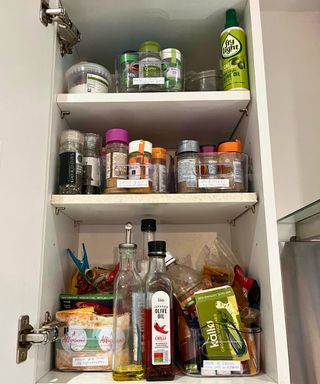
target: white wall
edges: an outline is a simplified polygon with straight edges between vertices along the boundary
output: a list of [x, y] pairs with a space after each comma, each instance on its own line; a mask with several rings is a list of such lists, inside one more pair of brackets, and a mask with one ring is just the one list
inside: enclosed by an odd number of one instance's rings
[[320, 107], [319, 97], [320, 83], [319, 65], [320, 61], [320, 12], [262, 12], [262, 19], [268, 99], [274, 178], [276, 197], [277, 217], [280, 218], [320, 198], [320, 177], [319, 173], [320, 159], [319, 143], [320, 137], [319, 111]]

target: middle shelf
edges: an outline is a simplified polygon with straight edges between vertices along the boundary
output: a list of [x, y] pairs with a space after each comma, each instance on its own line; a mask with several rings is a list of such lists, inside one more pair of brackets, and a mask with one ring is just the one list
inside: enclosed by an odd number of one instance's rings
[[63, 213], [75, 221], [79, 221], [82, 224], [122, 224], [127, 221], [131, 221], [134, 224], [139, 224], [142, 217], [157, 217], [158, 224], [204, 224], [227, 223], [231, 221], [253, 206], [257, 204], [258, 200], [256, 193], [212, 193], [206, 194], [200, 193], [198, 194], [135, 194], [83, 195], [52, 195], [51, 200], [51, 205], [57, 209], [61, 207]]
[[229, 138], [240, 119], [242, 115], [241, 111], [247, 107], [250, 101], [250, 91], [212, 91], [208, 92], [175, 92], [133, 93], [77, 94], [57, 94], [57, 103], [61, 111], [65, 111], [69, 113], [66, 117], [70, 128], [79, 130], [83, 132], [92, 132], [104, 135], [107, 130], [113, 127], [120, 127], [128, 130], [130, 134], [130, 140], [144, 138], [159, 146], [174, 149], [179, 141], [186, 138], [199, 140], [201, 144], [216, 143]]

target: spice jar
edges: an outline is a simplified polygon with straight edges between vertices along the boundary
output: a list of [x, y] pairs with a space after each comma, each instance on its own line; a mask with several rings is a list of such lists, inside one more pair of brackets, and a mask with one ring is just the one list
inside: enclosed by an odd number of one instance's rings
[[82, 181], [83, 167], [82, 168], [84, 138], [83, 134], [78, 131], [74, 130], [67, 130], [62, 133], [60, 140], [60, 144], [59, 157], [60, 161], [59, 180], [59, 194], [81, 194]]
[[117, 180], [122, 179], [127, 179], [128, 148], [129, 136], [127, 131], [123, 129], [119, 128], [114, 128], [107, 131], [105, 136], [106, 146], [106, 188], [104, 193], [124, 193], [128, 191], [122, 188], [117, 188]]
[[197, 185], [198, 178], [196, 170], [198, 159], [199, 146], [199, 142], [194, 140], [182, 140], [179, 144], [177, 150], [177, 175], [178, 189], [178, 193], [182, 193], [199, 192], [199, 189]]
[[139, 50], [140, 54], [139, 67], [139, 71], [140, 91], [159, 91], [164, 83], [164, 79], [161, 72], [161, 62], [160, 51], [161, 49], [160, 44], [154, 41], [145, 41], [140, 45]]
[[166, 149], [160, 147], [156, 147], [152, 149], [152, 166], [153, 164], [152, 191], [155, 193], [165, 193], [168, 191], [167, 187], [168, 183], [167, 172], [167, 168]]
[[199, 159], [200, 167], [198, 167], [200, 173], [198, 183], [199, 188], [200, 192], [216, 192], [216, 187], [217, 185], [216, 180], [218, 173], [218, 160], [217, 147], [214, 145], [201, 145], [200, 148], [200, 154]]
[[164, 77], [164, 90], [169, 91], [182, 91], [183, 87], [183, 66], [182, 55], [180, 51], [174, 48], [168, 48], [161, 51], [162, 68], [162, 72]]
[[129, 180], [137, 180], [135, 187], [130, 188], [129, 192], [136, 193], [148, 193], [152, 192], [152, 143], [141, 139], [142, 140], [136, 140], [129, 143]]
[[102, 144], [102, 139], [100, 135], [92, 133], [86, 133], [84, 136], [83, 163], [83, 171], [82, 194], [100, 194], [100, 185], [101, 187], [100, 178], [100, 156]]
[[225, 185], [220, 188], [230, 191], [235, 191], [240, 192], [244, 191], [244, 178], [242, 166], [242, 143], [238, 140], [233, 140], [221, 143], [218, 147], [219, 157], [219, 178], [225, 180]]
[[117, 92], [139, 92], [139, 86], [134, 83], [135, 79], [139, 77], [139, 53], [132, 51], [124, 51], [120, 56], [119, 62], [118, 77], [119, 75], [118, 81], [118, 85]]

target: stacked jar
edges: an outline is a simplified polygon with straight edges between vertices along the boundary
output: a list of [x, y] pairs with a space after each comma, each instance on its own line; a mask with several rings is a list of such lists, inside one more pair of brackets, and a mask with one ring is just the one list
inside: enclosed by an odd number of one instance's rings
[[198, 183], [197, 167], [198, 159], [199, 146], [199, 142], [194, 140], [182, 140], [179, 144], [177, 150], [177, 177], [178, 193], [186, 193], [199, 192]]
[[123, 129], [119, 128], [114, 128], [107, 131], [105, 136], [106, 146], [106, 186], [105, 193], [125, 193], [128, 191], [123, 188], [118, 188], [118, 180], [127, 179], [128, 150], [129, 136], [127, 131]]
[[219, 156], [219, 178], [226, 180], [227, 184], [225, 185], [225, 189], [232, 191], [238, 192], [242, 192], [245, 190], [244, 177], [244, 173], [242, 167], [242, 143], [238, 140], [231, 140], [219, 144], [218, 148]]
[[142, 140], [136, 140], [129, 143], [129, 180], [137, 180], [136, 186], [129, 189], [129, 192], [134, 193], [152, 193], [152, 143], [141, 139]]
[[100, 194], [101, 179], [100, 174], [100, 158], [102, 143], [102, 139], [100, 135], [92, 133], [86, 133], [84, 136], [83, 163], [83, 173], [82, 194]]
[[80, 194], [82, 186], [83, 163], [83, 155], [84, 135], [76, 130], [67, 130], [62, 133], [60, 140], [59, 161], [60, 159], [59, 180], [59, 194]]

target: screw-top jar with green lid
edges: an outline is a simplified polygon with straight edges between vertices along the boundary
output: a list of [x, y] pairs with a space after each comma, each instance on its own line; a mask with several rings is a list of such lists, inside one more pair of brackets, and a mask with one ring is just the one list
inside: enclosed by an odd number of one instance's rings
[[183, 91], [184, 72], [183, 63], [183, 58], [181, 53], [178, 49], [172, 48], [168, 48], [161, 51], [162, 68], [162, 72], [164, 77], [164, 90], [169, 91]]
[[160, 91], [164, 82], [164, 78], [162, 77], [161, 64], [161, 58], [160, 54], [161, 48], [160, 44], [154, 41], [145, 41], [140, 45], [139, 50], [140, 57], [139, 64], [140, 91]]
[[199, 192], [199, 189], [197, 185], [197, 174], [196, 169], [198, 158], [199, 148], [199, 142], [195, 140], [183, 140], [178, 144], [177, 153], [177, 162], [176, 167], [178, 188], [178, 192], [181, 193]]

